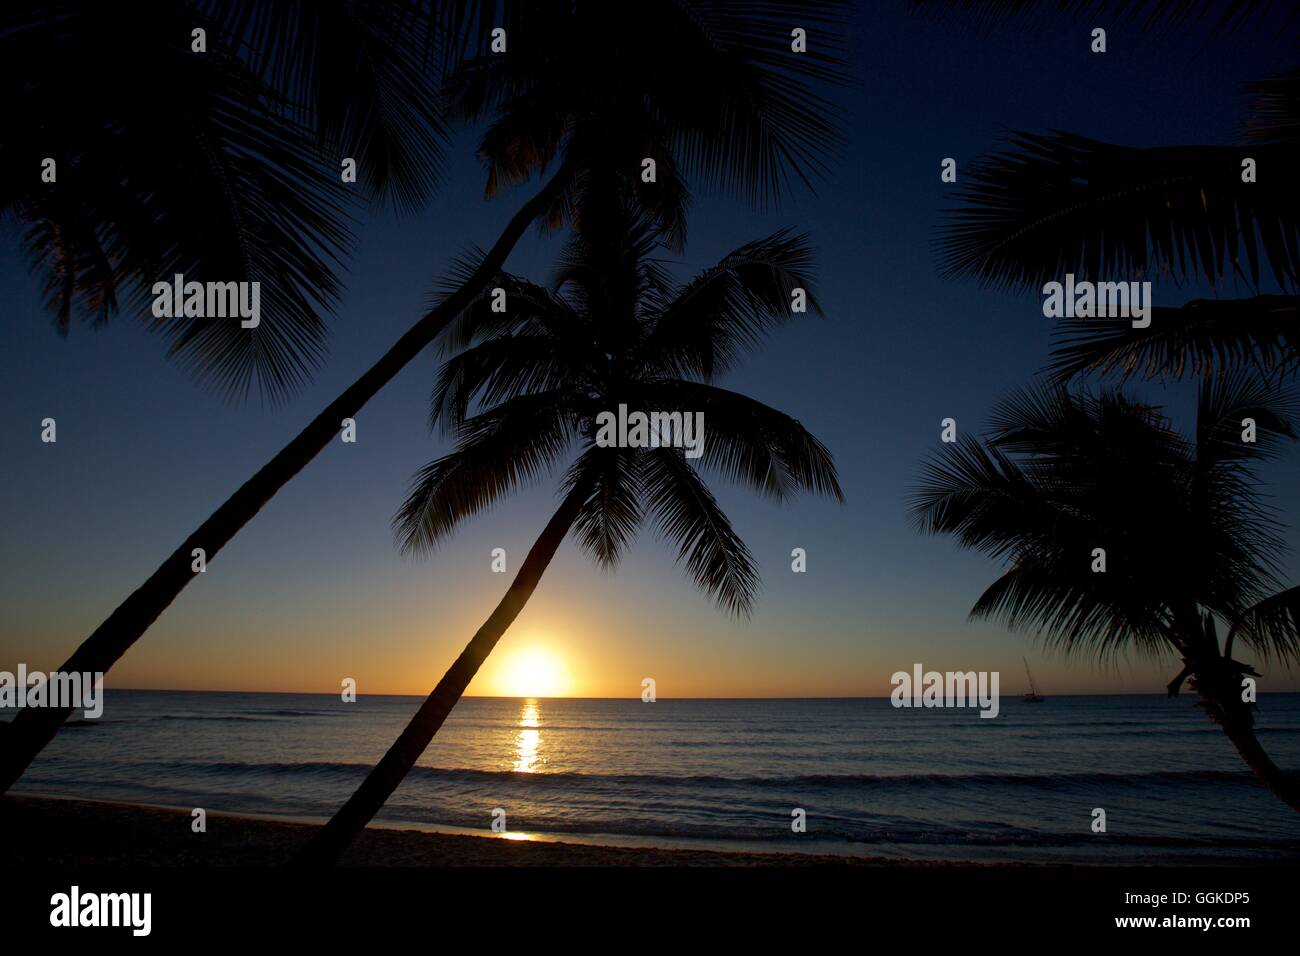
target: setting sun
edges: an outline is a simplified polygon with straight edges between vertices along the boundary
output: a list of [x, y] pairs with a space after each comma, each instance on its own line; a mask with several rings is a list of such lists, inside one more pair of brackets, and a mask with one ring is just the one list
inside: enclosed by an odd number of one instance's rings
[[562, 696], [568, 691], [570, 683], [569, 675], [563, 661], [554, 653], [544, 648], [530, 647], [511, 654], [504, 660], [494, 683], [496, 692], [504, 696], [521, 697], [545, 697]]

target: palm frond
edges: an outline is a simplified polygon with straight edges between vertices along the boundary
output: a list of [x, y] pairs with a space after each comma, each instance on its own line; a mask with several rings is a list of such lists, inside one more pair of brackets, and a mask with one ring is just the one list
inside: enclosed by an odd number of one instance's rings
[[[28, 258], [45, 280], [48, 304], [65, 330], [79, 313], [100, 323], [118, 311], [147, 315], [152, 285], [182, 272], [188, 281], [261, 282], [261, 325], [251, 331], [230, 320], [181, 320], [150, 324], [171, 340], [171, 352], [197, 378], [234, 397], [255, 390], [275, 402], [302, 384], [324, 354], [325, 326], [321, 316], [337, 302], [339, 268], [351, 239], [349, 208], [356, 198], [338, 183], [338, 171], [320, 161], [312, 130], [281, 111], [275, 92], [215, 38], [215, 26], [194, 10], [153, 1], [129, 19], [104, 5], [40, 2], [9, 8], [0, 35], [0, 76], [10, 88], [24, 90], [0, 135], [0, 178], [18, 186], [3, 192], [6, 209], [23, 228]], [[58, 181], [41, 184], [28, 168], [32, 141], [58, 161]], [[189, 52], [190, 29], [207, 25], [212, 43], [203, 57]], [[48, 69], [51, 62], [78, 62], [79, 73]], [[93, 85], [79, 82], [85, 74], [97, 77]]]
[[985, 158], [968, 170], [958, 196], [963, 205], [951, 211], [936, 248], [948, 276], [974, 276], [990, 286], [1038, 286], [1071, 274], [1094, 281], [1122, 281], [1144, 276], [1179, 281], [1200, 278], [1217, 285], [1232, 275], [1259, 287], [1262, 259], [1281, 288], [1295, 288], [1300, 270], [1300, 243], [1293, 241], [1300, 224], [1300, 195], [1285, 176], [1242, 183], [1242, 157], [1255, 158], [1259, 168], [1292, 169], [1300, 157], [1291, 144], [1260, 144], [1245, 151], [1239, 147], [1182, 146], [1143, 149], [1114, 145], [1063, 132], [1046, 135], [1014, 133], [1010, 150]]
[[[457, 115], [475, 119], [491, 115], [494, 122], [480, 149], [489, 166], [491, 190], [519, 180], [554, 157], [563, 143], [579, 169], [616, 168], [629, 178], [645, 156], [659, 158], [659, 188], [637, 190], [644, 205], [661, 204], [656, 219], [669, 226], [674, 209], [684, 209], [686, 177], [742, 196], [760, 206], [776, 201], [791, 184], [815, 184], [841, 139], [838, 113], [819, 87], [846, 81], [843, 47], [848, 7], [842, 0], [753, 4], [727, 0], [654, 0], [641, 10], [636, 31], [625, 30], [624, 12], [612, 5], [543, 2], [511, 5], [502, 20], [510, 39], [507, 54], [470, 57], [447, 86]], [[790, 32], [795, 25], [809, 31], [809, 51], [795, 55], [790, 52]]]
[[644, 452], [642, 476], [648, 514], [654, 515], [661, 535], [678, 543], [680, 561], [697, 584], [715, 599], [720, 607], [733, 614], [745, 616], [751, 613], [759, 585], [759, 576], [751, 554], [720, 508], [711, 492], [677, 450], [659, 448]]
[[756, 347], [769, 330], [793, 318], [792, 303], [794, 289], [803, 288], [809, 313], [822, 315], [812, 284], [813, 259], [805, 235], [783, 230], [740, 247], [681, 288], [674, 297], [647, 318], [652, 323], [642, 355], [647, 366], [665, 375], [698, 377], [705, 382], [733, 367], [744, 353]]
[[358, 159], [358, 182], [378, 201], [393, 200], [400, 209], [415, 210], [427, 199], [440, 180], [447, 134], [438, 97], [439, 81], [443, 68], [432, 33], [439, 15], [438, 5], [419, 0], [207, 0], [206, 5], [224, 43], [243, 56], [255, 74], [272, 86], [283, 109], [313, 131], [315, 144], [332, 156]]
[[[1296, 441], [1296, 416], [1300, 407], [1294, 390], [1277, 388], [1257, 377], [1244, 371], [1203, 379], [1198, 392], [1196, 427], [1196, 460], [1203, 464], [1245, 463], [1253, 460], [1275, 458], [1288, 446], [1283, 443]], [[1255, 424], [1254, 440], [1243, 441], [1243, 432], [1247, 419]]]
[[728, 479], [779, 500], [787, 500], [801, 491], [830, 496], [841, 503], [844, 499], [831, 452], [798, 421], [752, 398], [717, 387], [684, 381], [662, 381], [648, 384], [638, 391], [644, 407], [685, 414], [703, 413], [704, 430], [701, 464]]
[[[747, 0], [696, 0], [688, 3], [666, 3], [657, 36], [646, 38], [653, 48], [672, 48], [680, 81], [665, 83], [662, 109], [676, 116], [674, 147], [688, 172], [707, 188], [719, 188], [742, 196], [759, 208], [776, 203], [795, 184], [811, 189], [829, 172], [828, 160], [843, 143], [840, 113], [818, 89], [847, 83], [845, 38], [848, 34], [848, 4], [836, 0], [752, 3]], [[791, 31], [795, 26], [807, 30], [807, 52], [791, 56]]]
[[660, 247], [671, 242], [651, 218], [631, 202], [612, 193], [597, 214], [566, 243], [555, 265], [552, 286], [577, 313], [589, 319], [584, 331], [598, 352], [625, 352], [635, 346], [642, 333], [640, 318], [647, 301], [664, 294], [672, 282], [662, 265], [653, 258]]
[[1300, 585], [1274, 594], [1263, 600], [1246, 611], [1235, 630], [1236, 636], [1267, 660], [1275, 658], [1284, 663], [1292, 664], [1300, 660]]
[[[569, 303], [548, 289], [520, 276], [501, 271], [487, 281], [483, 292], [464, 308], [450, 318], [437, 338], [437, 348], [441, 355], [450, 355], [475, 343], [519, 332], [543, 333], [562, 338], [579, 321]], [[478, 268], [483, 256], [482, 250], [475, 247], [453, 260], [435, 287], [430, 306], [436, 305], [461, 289]], [[505, 292], [507, 308], [500, 312], [494, 310], [495, 291], [498, 287]]]
[[402, 551], [422, 555], [436, 549], [463, 521], [491, 507], [495, 502], [519, 488], [535, 483], [547, 474], [575, 438], [568, 392], [560, 391], [518, 397], [463, 422], [456, 450], [428, 465], [415, 476], [411, 490], [394, 519], [394, 529]]
[[1117, 587], [1106, 586], [1100, 594], [1096, 577], [1105, 579], [1099, 583], [1109, 585], [1115, 580], [1092, 574], [1082, 561], [1076, 566], [1046, 566], [1037, 562], [1018, 565], [1006, 571], [977, 598], [970, 617], [1001, 621], [1012, 631], [1033, 631], [1046, 648], [1108, 661], [1135, 649], [1143, 656], [1160, 659], [1169, 655], [1168, 634], [1156, 608], [1141, 601], [1131, 582], [1123, 582]]
[[919, 531], [930, 534], [951, 534], [964, 546], [1003, 560], [1039, 541], [1050, 540], [1064, 522], [1083, 522], [1068, 511], [1063, 511], [1015, 463], [990, 445], [974, 441], [945, 446], [943, 453], [930, 456], [923, 465], [922, 475], [909, 499], [909, 511]]
[[566, 475], [564, 486], [567, 492], [580, 485], [592, 489], [575, 520], [574, 527], [578, 544], [607, 569], [615, 566], [632, 542], [643, 518], [640, 479], [640, 452], [635, 449], [590, 447], [585, 450]]
[[1130, 319], [1080, 318], [1059, 320], [1050, 372], [1060, 382], [1091, 371], [1127, 379], [1132, 376], [1181, 378], [1246, 369], [1283, 374], [1294, 372], [1300, 365], [1300, 296], [1258, 296], [1246, 299], [1224, 300], [1210, 299], [1194, 300], [1179, 308], [1154, 307], [1149, 328], [1133, 328]]
[[[1107, 656], [1130, 644], [1145, 653], [1158, 651], [1163, 639], [1181, 653], [1203, 644], [1202, 612], [1233, 620], [1277, 587], [1278, 525], [1247, 465], [1261, 454], [1230, 449], [1229, 425], [1236, 416], [1253, 410], [1271, 431], [1289, 429], [1289, 406], [1256, 383], [1237, 377], [1207, 384], [1201, 393], [1199, 425], [1192, 441], [1181, 436], [1160, 410], [1113, 391], [1074, 394], [1046, 385], [1023, 390], [998, 406], [986, 437], [947, 445], [927, 462], [909, 506], [923, 532], [951, 534], [963, 545], [1006, 561], [1009, 567], [980, 600], [973, 613], [1002, 620], [1014, 627], [1038, 627], [1051, 646]], [[1093, 559], [1104, 554], [1105, 570], [1094, 570]]]
[[1300, 138], [1300, 67], [1246, 85], [1248, 90], [1254, 98], [1246, 131], [1246, 139], [1250, 142], [1294, 142]]
[[573, 388], [584, 383], [585, 369], [565, 342], [544, 336], [520, 334], [491, 339], [453, 356], [440, 369], [431, 402], [430, 425], [454, 433], [464, 426], [471, 403], [478, 401], [485, 407], [494, 407], [520, 396]]

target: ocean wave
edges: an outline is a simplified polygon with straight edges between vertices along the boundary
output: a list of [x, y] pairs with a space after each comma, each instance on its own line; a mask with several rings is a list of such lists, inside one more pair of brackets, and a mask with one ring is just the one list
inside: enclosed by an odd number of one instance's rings
[[62, 727], [78, 727], [90, 725], [131, 724], [162, 722], [231, 722], [286, 723], [277, 717], [333, 717], [344, 716], [337, 713], [282, 710], [266, 710], [264, 711], [249, 711], [238, 714], [157, 714], [106, 718], [69, 720]]
[[[407, 778], [432, 782], [499, 783], [542, 788], [625, 786], [676, 788], [756, 788], [776, 790], [819, 787], [829, 789], [860, 788], [906, 789], [980, 787], [1016, 787], [1056, 789], [1090, 786], [1208, 785], [1257, 784], [1249, 771], [1190, 770], [1133, 773], [1099, 772], [1046, 774], [1020, 773], [989, 773], [825, 774], [776, 776], [668, 775], [646, 774], [590, 774], [574, 772], [525, 773], [516, 771], [414, 766]], [[360, 762], [247, 762], [234, 761], [204, 762], [143, 762], [138, 765], [141, 770], [241, 775], [357, 776], [369, 771], [372, 765]]]
[[140, 720], [168, 722], [176, 721], [183, 722], [240, 722], [263, 723], [274, 723], [275, 721], [268, 717], [261, 717], [241, 715], [157, 715]]
[[178, 714], [154, 715], [135, 719], [144, 721], [221, 722], [240, 722], [285, 723], [274, 718], [281, 717], [337, 717], [343, 715], [334, 713], [282, 710], [267, 710], [263, 711], [251, 711], [241, 714]]
[[[769, 845], [772, 850], [815, 850], [837, 844], [902, 848], [913, 847], [961, 847], [995, 849], [1076, 848], [1103, 856], [1122, 850], [1173, 851], [1234, 849], [1243, 852], [1270, 851], [1296, 858], [1300, 855], [1294, 840], [1248, 835], [1171, 835], [1147, 833], [1107, 834], [1035, 829], [992, 823], [980, 827], [887, 823], [810, 815], [810, 829], [796, 836], [789, 832], [787, 814], [754, 812], [738, 814], [731, 810], [722, 818], [679, 807], [677, 813], [647, 812], [643, 806], [634, 811], [580, 816], [535, 809], [513, 813], [510, 818], [512, 829], [556, 835], [606, 835], [710, 841], [735, 841]], [[432, 811], [425, 805], [389, 804], [380, 815], [385, 822], [483, 829], [483, 814], [443, 805]]]

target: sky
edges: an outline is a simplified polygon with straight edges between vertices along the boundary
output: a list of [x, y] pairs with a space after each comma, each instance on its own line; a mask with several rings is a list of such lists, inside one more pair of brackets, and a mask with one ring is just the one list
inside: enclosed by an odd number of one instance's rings
[[[967, 163], [998, 148], [1009, 131], [1062, 129], [1134, 146], [1232, 142], [1245, 114], [1241, 83], [1294, 65], [1293, 55], [1275, 34], [1250, 27], [1216, 38], [1194, 27], [1158, 35], [1127, 24], [1048, 16], [977, 31], [960, 17], [922, 18], [899, 3], [874, 4], [851, 25], [852, 84], [831, 93], [842, 111], [847, 140], [816, 194], [791, 195], [778, 209], [758, 214], [728, 196], [696, 196], [679, 275], [689, 277], [737, 246], [787, 225], [811, 234], [825, 319], [790, 323], [722, 383], [797, 417], [834, 452], [847, 502], [804, 497], [779, 507], [742, 489], [714, 484], [715, 493], [758, 561], [764, 583], [751, 619], [728, 618], [675, 565], [675, 550], [647, 528], [615, 572], [603, 572], [568, 542], [468, 693], [636, 697], [649, 676], [661, 697], [887, 696], [895, 670], [1002, 670], [1002, 693], [1024, 691], [1023, 655], [1044, 693], [1157, 693], [1179, 667], [1166, 662], [1064, 660], [996, 624], [968, 621], [968, 609], [999, 571], [991, 560], [913, 531], [904, 504], [946, 416], [975, 431], [1001, 396], [1026, 383], [1045, 365], [1052, 333], [1036, 292], [993, 292], [939, 275], [931, 247], [954, 187], [940, 183], [941, 158]], [[0, 670], [55, 668], [185, 536], [421, 315], [442, 270], [471, 244], [487, 247], [534, 185], [486, 201], [471, 130], [452, 141], [444, 187], [418, 215], [377, 211], [362, 223], [333, 325], [329, 357], [311, 385], [284, 406], [233, 405], [191, 383], [132, 315], [58, 337], [11, 223], [0, 232], [0, 395], [6, 411], [0, 445], [6, 473], [0, 507]], [[389, 524], [414, 472], [449, 448], [426, 424], [437, 359], [426, 351], [359, 414], [356, 444], [333, 443], [235, 538], [107, 676], [109, 688], [336, 692], [349, 676], [362, 694], [426, 694], [503, 595], [509, 576], [491, 573], [491, 549], [504, 548], [513, 570], [557, 504], [555, 480], [520, 494], [468, 524], [432, 559], [400, 557]], [[1294, 455], [1264, 472], [1293, 544], [1300, 544], [1300, 481]], [[547, 279], [561, 241], [530, 234], [509, 259], [511, 272]], [[1270, 667], [1262, 690], [1300, 690], [1300, 674]], [[1154, 385], [1140, 391], [1185, 410], [1187, 389]], [[1208, 291], [1159, 285], [1156, 304], [1176, 304]], [[1091, 27], [1107, 27], [1108, 53], [1089, 53]], [[58, 420], [58, 443], [40, 442], [42, 418]], [[807, 573], [790, 572], [790, 550], [807, 550]], [[1292, 556], [1285, 569], [1294, 583], [1300, 563]]]

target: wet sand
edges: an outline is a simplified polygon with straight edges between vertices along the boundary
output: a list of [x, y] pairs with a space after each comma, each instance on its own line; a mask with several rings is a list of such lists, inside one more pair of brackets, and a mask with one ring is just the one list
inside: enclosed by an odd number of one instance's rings
[[[6, 796], [0, 799], [0, 830], [10, 864], [26, 867], [52, 866], [159, 867], [266, 867], [282, 865], [315, 831], [317, 824], [208, 812], [206, 833], [192, 833], [190, 812], [126, 804], [50, 798]], [[356, 866], [922, 866], [943, 864], [907, 863], [883, 859], [783, 853], [757, 853], [587, 845], [576, 843], [532, 841], [371, 827], [362, 833], [349, 849], [341, 863]]]

